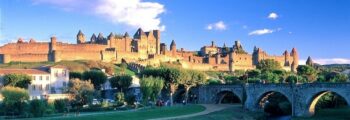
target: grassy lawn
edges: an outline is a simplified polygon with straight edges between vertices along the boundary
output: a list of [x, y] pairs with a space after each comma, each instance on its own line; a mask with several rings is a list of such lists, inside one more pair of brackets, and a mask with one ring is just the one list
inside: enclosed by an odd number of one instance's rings
[[171, 107], [151, 108], [143, 109], [135, 111], [119, 112], [114, 112], [116, 113], [111, 112], [107, 112], [104, 114], [86, 115], [82, 115], [77, 117], [73, 116], [71, 117], [47, 118], [43, 118], [31, 119], [34, 120], [41, 120], [45, 119], [56, 120], [131, 120], [150, 119], [155, 118], [170, 117], [195, 113], [200, 112], [205, 110], [205, 107], [198, 105], [188, 105], [186, 106], [177, 106]]
[[[132, 76], [136, 75], [135, 72], [131, 71], [130, 69], [126, 69], [125, 73], [131, 76]], [[115, 73], [117, 74], [121, 72], [121, 67], [119, 67], [118, 64], [115, 68]]]
[[241, 106], [232, 106], [234, 107], [227, 108], [223, 110], [207, 114], [208, 115], [205, 115], [193, 117], [182, 119], [179, 120], [253, 120], [261, 116], [262, 114], [263, 113], [258, 113], [250, 112], [242, 110]]
[[319, 111], [316, 112], [314, 116], [310, 117], [302, 117], [294, 118], [292, 119], [299, 120], [350, 120], [350, 108], [341, 108], [337, 109], [323, 109]]

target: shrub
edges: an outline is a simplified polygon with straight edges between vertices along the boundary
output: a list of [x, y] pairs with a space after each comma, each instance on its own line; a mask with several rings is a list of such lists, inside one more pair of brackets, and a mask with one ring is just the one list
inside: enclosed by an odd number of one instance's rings
[[128, 105], [134, 105], [134, 104], [136, 100], [136, 99], [135, 95], [127, 95], [125, 98], [126, 101]]
[[8, 86], [6, 87], [5, 87], [1, 90], [1, 94], [2, 94], [4, 98], [3, 103], [4, 112], [8, 113], [12, 113], [16, 115], [22, 115], [25, 113], [25, 109], [27, 105], [25, 102], [25, 101], [29, 99], [29, 94], [27, 90], [21, 88]]
[[46, 103], [45, 115], [46, 114], [52, 114], [56, 113], [56, 111], [55, 106], [53, 102], [48, 102], [50, 103]]
[[47, 102], [43, 100], [32, 100], [32, 102], [31, 100], [29, 104], [30, 106], [30, 113], [35, 117], [42, 117], [44, 114], [46, 110], [46, 106]]
[[67, 103], [68, 103], [68, 100], [66, 99], [57, 99], [59, 100], [55, 100], [54, 103], [55, 108], [58, 113], [63, 113], [65, 111]]
[[208, 80], [208, 81], [209, 86], [210, 85], [218, 85], [223, 83], [219, 80], [211, 79]]
[[125, 101], [124, 97], [124, 93], [120, 92], [119, 92], [115, 94], [115, 101], [118, 103], [123, 103]]

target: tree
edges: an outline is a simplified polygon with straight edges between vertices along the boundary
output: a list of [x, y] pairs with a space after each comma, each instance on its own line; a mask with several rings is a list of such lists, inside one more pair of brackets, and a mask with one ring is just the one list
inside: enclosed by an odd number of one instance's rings
[[171, 106], [173, 103], [173, 95], [175, 92], [179, 84], [179, 81], [181, 81], [184, 79], [186, 79], [186, 74], [183, 69], [175, 66], [163, 65], [159, 68], [154, 68], [150, 67], [145, 69], [140, 75], [142, 77], [149, 77], [151, 76], [156, 77], [160, 77], [164, 79], [165, 80], [165, 84], [168, 89], [169, 89], [170, 96], [170, 100]]
[[91, 71], [85, 71], [83, 74], [83, 80], [91, 80], [92, 85], [93, 84], [95, 89], [100, 90], [101, 86], [101, 85], [105, 83], [107, 79], [107, 76], [101, 71], [93, 70]]
[[294, 75], [291, 75], [287, 77], [286, 80], [287, 83], [297, 83], [298, 81], [298, 76]]
[[[348, 75], [342, 73], [336, 72], [323, 72], [320, 74], [319, 75], [318, 81], [323, 82], [347, 82], [349, 78], [348, 79]], [[323, 76], [324, 78], [321, 77]]]
[[270, 83], [280, 83], [281, 79], [278, 75], [272, 72], [263, 72], [265, 73], [261, 75], [261, 79], [269, 82]]
[[172, 107], [173, 103], [173, 95], [175, 92], [179, 84], [179, 81], [184, 81], [182, 80], [186, 79], [186, 74], [182, 69], [176, 68], [170, 68], [165, 67], [163, 68], [162, 68], [164, 72], [160, 72], [164, 75], [162, 75], [164, 80], [165, 80], [166, 84], [169, 88], [170, 96], [170, 104]]
[[272, 59], [264, 59], [266, 60], [261, 60], [256, 67], [258, 67], [256, 68], [263, 71], [267, 71], [278, 70], [282, 69], [282, 67], [280, 63], [279, 62]]
[[312, 81], [316, 80], [317, 76], [317, 72], [313, 67], [305, 65], [299, 65], [297, 68], [297, 74], [301, 76], [306, 77], [308, 80], [308, 82], [314, 82]]
[[29, 76], [25, 74], [6, 74], [6, 76], [5, 74], [3, 78], [4, 84], [4, 86], [13, 86], [15, 87], [26, 88], [27, 90], [28, 86], [29, 85], [30, 85], [32, 80], [33, 79]]
[[258, 78], [260, 76], [261, 72], [260, 70], [256, 69], [255, 70], [251, 70], [247, 71], [248, 77], [251, 78]]
[[77, 114], [79, 114], [79, 111], [83, 105], [87, 104], [92, 102], [94, 91], [94, 85], [89, 81], [82, 81], [78, 79], [71, 79], [68, 85], [69, 86], [68, 91], [72, 96], [73, 100], [71, 105], [77, 108]]
[[243, 82], [239, 80], [239, 77], [235, 76], [224, 76], [225, 85], [226, 84], [239, 84]]
[[129, 75], [123, 74], [121, 75], [115, 76], [109, 79], [110, 83], [112, 88], [117, 88], [121, 90], [122, 92], [126, 92], [126, 91], [130, 86], [132, 84], [132, 80], [133, 78]]
[[80, 72], [69, 72], [69, 78], [72, 79], [76, 79], [74, 78], [81, 79], [82, 79], [83, 74]]
[[164, 86], [164, 80], [162, 78], [158, 77], [154, 77], [150, 76], [151, 77], [143, 77], [140, 81], [140, 90], [141, 88], [142, 95], [144, 102], [147, 102], [147, 100], [155, 101], [159, 95]]
[[184, 74], [186, 75], [186, 78], [184, 79], [180, 79], [179, 84], [182, 84], [184, 86], [185, 90], [185, 101], [187, 101], [188, 97], [188, 93], [191, 88], [195, 86], [205, 84], [207, 79], [206, 80], [206, 75], [203, 73], [198, 71], [192, 70], [187, 70], [184, 72], [188, 74]]
[[28, 91], [22, 88], [10, 86], [5, 86], [7, 87], [2, 88], [1, 93], [3, 96], [4, 97], [3, 102], [4, 108], [6, 112], [11, 113], [11, 112], [17, 115], [22, 114], [24, 113], [24, 109], [26, 104], [25, 101], [29, 99], [29, 95]]

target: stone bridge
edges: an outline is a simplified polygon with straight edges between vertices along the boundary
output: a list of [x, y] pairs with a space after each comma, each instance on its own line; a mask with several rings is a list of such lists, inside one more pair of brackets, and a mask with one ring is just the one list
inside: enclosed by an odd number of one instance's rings
[[261, 101], [273, 93], [279, 92], [286, 97], [292, 106], [292, 116], [310, 116], [314, 115], [315, 109], [316, 104], [319, 98], [320, 98], [325, 94], [331, 92], [335, 93], [340, 96], [344, 98], [348, 105], [350, 105], [350, 83], [309, 83], [307, 84], [253, 84], [231, 85], [213, 85], [201, 86], [198, 91], [199, 103], [205, 103], [209, 104], [218, 103], [222, 100], [226, 93], [230, 93], [235, 95], [238, 97], [245, 108], [251, 111], [258, 111], [262, 110]]

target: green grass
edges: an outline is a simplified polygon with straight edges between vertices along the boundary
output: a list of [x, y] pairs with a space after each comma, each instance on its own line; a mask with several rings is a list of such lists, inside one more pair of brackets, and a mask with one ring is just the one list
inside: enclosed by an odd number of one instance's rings
[[1, 64], [0, 63], [0, 68], [19, 68], [17, 69], [22, 68], [34, 68], [39, 67], [45, 65], [54, 65], [54, 63], [52, 62], [9, 62], [11, 63]]
[[[137, 74], [129, 69], [126, 69], [125, 73], [131, 76], [133, 76]], [[122, 73], [121, 72], [122, 70], [120, 69], [122, 68], [117, 65], [115, 68], [115, 70], [114, 70], [116, 74]]]
[[316, 111], [315, 115], [311, 117], [300, 117], [294, 118], [292, 119], [299, 120], [350, 120], [350, 109], [349, 107], [347, 108], [330, 109], [323, 109], [319, 111]]
[[112, 113], [114, 112], [106, 112], [105, 114], [87, 115], [82, 115], [77, 117], [73, 116], [71, 117], [47, 118], [42, 118], [32, 119], [35, 120], [41, 120], [45, 119], [56, 120], [132, 120], [149, 119], [156, 118], [171, 117], [195, 113], [200, 112], [205, 110], [205, 107], [198, 105], [188, 105], [186, 106], [181, 106], [154, 108], [148, 108], [135, 111], [118, 112]]
[[256, 113], [252, 112], [244, 111], [241, 106], [232, 106], [234, 107], [227, 108], [223, 110], [207, 114], [208, 115], [205, 115], [193, 117], [181, 119], [179, 120], [237, 120], [246, 119], [250, 120], [251, 119], [255, 119], [260, 117], [264, 114], [262, 113]]

